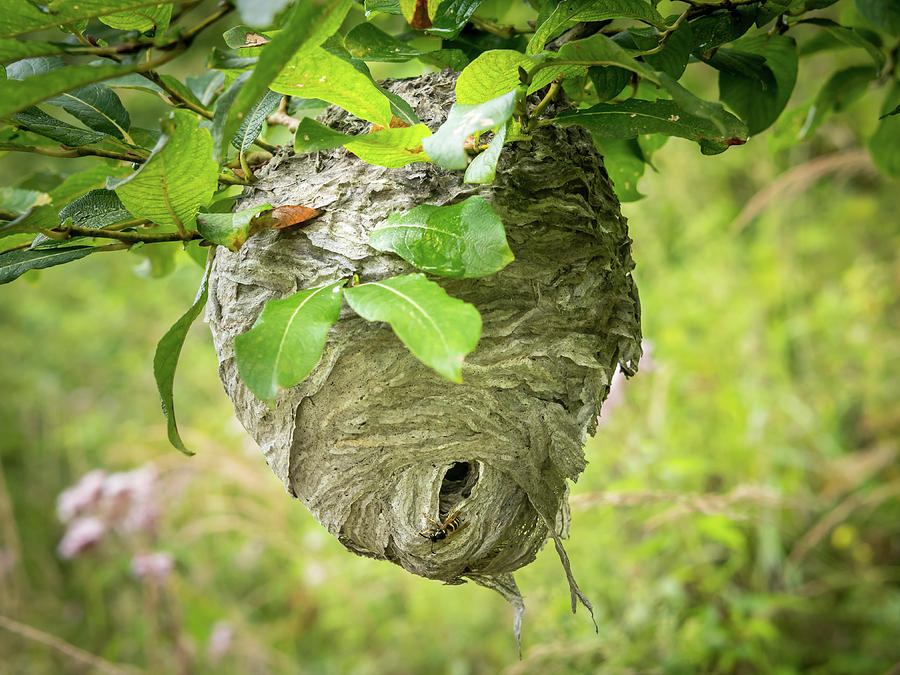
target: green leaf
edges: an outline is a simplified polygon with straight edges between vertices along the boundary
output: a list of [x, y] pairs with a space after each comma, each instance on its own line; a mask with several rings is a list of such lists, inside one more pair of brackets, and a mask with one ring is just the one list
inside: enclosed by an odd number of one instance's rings
[[621, 202], [632, 202], [640, 200], [645, 196], [638, 191], [637, 185], [645, 170], [645, 164], [641, 150], [636, 139], [612, 139], [599, 137], [595, 139], [595, 146], [603, 156], [604, 166], [613, 184], [614, 191]]
[[6, 186], [0, 186], [0, 210], [15, 213], [24, 213], [34, 206], [42, 203], [46, 203], [50, 201], [49, 195], [40, 191]]
[[160, 397], [163, 412], [167, 420], [167, 432], [170, 443], [182, 452], [188, 455], [194, 454], [185, 445], [180, 436], [177, 425], [174, 406], [174, 378], [178, 360], [188, 331], [205, 306], [208, 294], [208, 280], [212, 264], [212, 253], [208, 258], [205, 272], [193, 304], [188, 309], [172, 326], [160, 340], [155, 351], [153, 363], [153, 371]]
[[584, 110], [564, 112], [556, 120], [557, 124], [564, 126], [578, 124], [585, 127], [596, 137], [625, 139], [634, 138], [642, 134], [655, 133], [682, 137], [698, 142], [704, 154], [715, 154], [725, 151], [729, 146], [746, 143], [747, 131], [742, 122], [729, 114], [724, 134], [711, 121], [687, 113], [673, 101], [664, 100], [652, 101], [632, 99], [618, 104], [601, 103]]
[[719, 49], [715, 58], [721, 59], [727, 53], [761, 55], [764, 59], [758, 78], [732, 70], [720, 69], [719, 80], [720, 98], [732, 108], [747, 123], [750, 135], [756, 134], [768, 128], [778, 117], [786, 106], [796, 82], [798, 62], [796, 44], [792, 38], [780, 35], [759, 35], [736, 42], [734, 50]]
[[[33, 75], [24, 79], [14, 79], [0, 80], [0, 118], [29, 108], [42, 101], [62, 93], [77, 89], [92, 83], [130, 73], [142, 68], [144, 64], [136, 64], [129, 66], [93, 66], [89, 65], [69, 66]], [[17, 62], [7, 67], [7, 74], [9, 69], [23, 62]]]
[[894, 83], [886, 98], [882, 107], [883, 115], [875, 132], [869, 141], [869, 149], [875, 164], [885, 174], [896, 178], [900, 177], [900, 135], [900, 116], [890, 114], [900, 103], [900, 83]]
[[485, 184], [492, 183], [495, 177], [497, 165], [507, 134], [507, 124], [503, 124], [497, 130], [487, 149], [483, 151], [474, 158], [467, 169], [464, 178], [464, 182]]
[[399, 0], [365, 0], [365, 14], [367, 19], [373, 12], [382, 12], [390, 14], [399, 15], [402, 13], [399, 3]]
[[667, 28], [665, 21], [658, 11], [642, 0], [563, 0], [556, 7], [547, 19], [539, 26], [527, 47], [526, 54], [531, 55], [540, 53], [549, 39], [571, 23], [585, 21], [600, 21], [609, 19], [624, 18], [637, 19], [663, 30]]
[[[863, 35], [859, 30], [843, 26], [828, 19], [815, 17], [808, 19], [804, 19], [796, 23], [801, 24], [809, 24], [818, 26], [824, 29], [830, 37], [837, 42], [850, 47], [862, 48], [869, 54], [879, 71], [884, 67], [886, 59], [884, 52]], [[801, 50], [801, 55], [807, 55], [807, 50]]]
[[135, 217], [147, 219], [162, 226], [165, 230], [193, 228], [199, 208], [208, 204], [217, 187], [218, 165], [212, 157], [212, 140], [208, 130], [199, 128], [196, 116], [188, 111], [176, 110], [161, 121], [163, 134], [148, 160], [132, 175], [120, 181], [111, 181], [108, 187], [116, 191], [123, 204]]
[[200, 213], [197, 217], [198, 230], [203, 237], [209, 241], [227, 248], [232, 251], [237, 251], [255, 231], [253, 220], [256, 215], [272, 208], [268, 203], [233, 213]]
[[456, 95], [457, 103], [466, 105], [479, 104], [501, 96], [520, 85], [518, 68], [522, 67], [528, 70], [535, 62], [516, 50], [490, 50], [479, 55], [460, 73], [456, 83]]
[[0, 255], [0, 284], [9, 283], [31, 269], [42, 269], [70, 262], [85, 257], [93, 251], [95, 247], [85, 246], [74, 246], [64, 248], [25, 250], [11, 251]]
[[588, 74], [594, 86], [595, 93], [600, 102], [606, 101], [612, 99], [622, 91], [631, 79], [632, 73], [625, 69], [613, 66], [596, 66], [588, 68]]
[[462, 382], [461, 368], [465, 355], [474, 350], [481, 335], [481, 316], [473, 305], [451, 297], [437, 284], [428, 280], [421, 274], [412, 274], [364, 284], [346, 289], [345, 294], [348, 303], [357, 314], [370, 321], [387, 321], [397, 336], [418, 359], [445, 377], [455, 382]]
[[259, 135], [267, 116], [277, 108], [282, 98], [281, 94], [269, 90], [248, 112], [241, 125], [236, 136], [231, 140], [231, 144], [242, 153], [250, 147]]
[[25, 41], [9, 38], [4, 38], [0, 40], [0, 64], [6, 64], [17, 60], [43, 56], [48, 56], [65, 53], [65, 46], [53, 43], [32, 41]]
[[13, 36], [73, 23], [83, 20], [114, 13], [158, 4], [158, 0], [55, 0], [50, 7], [38, 2], [22, 1], [15, 0], [4, 4], [3, 11], [0, 15], [0, 37]]
[[121, 30], [134, 30], [140, 32], [155, 30], [155, 35], [162, 35], [168, 28], [172, 12], [172, 4], [160, 4], [106, 15], [99, 17], [100, 21], [110, 27]]
[[63, 144], [74, 147], [89, 145], [100, 142], [105, 138], [106, 134], [77, 127], [52, 117], [37, 107], [31, 107], [12, 116], [17, 124], [35, 133], [40, 134]]
[[431, 18], [433, 24], [428, 30], [429, 34], [448, 40], [456, 38], [483, 0], [442, 0]]
[[[693, 42], [693, 34], [690, 22], [685, 22], [678, 29], [671, 33], [661, 51], [654, 54], [647, 54], [642, 57], [644, 61], [656, 70], [667, 73], [676, 80], [681, 77], [690, 58]], [[657, 48], [661, 35], [652, 28], [632, 28], [627, 31], [634, 41], [636, 48], [643, 51]]]
[[[283, 66], [299, 53], [319, 45], [339, 28], [354, 0], [331, 0], [321, 7], [312, 2], [296, 2], [282, 20], [282, 28], [262, 50], [252, 74], [225, 113], [226, 117], [222, 124], [222, 138], [229, 139], [234, 137], [247, 112], [265, 93], [267, 88], [278, 89], [269, 86], [282, 70]], [[261, 22], [268, 8], [249, 11], [255, 3], [247, 1], [241, 12], [257, 14]], [[310, 98], [303, 91], [294, 90], [289, 94]], [[220, 144], [216, 143], [216, 155], [220, 156], [219, 152]]]
[[91, 84], [50, 98], [44, 102], [60, 107], [91, 129], [126, 141], [133, 144], [128, 132], [130, 125], [130, 117], [117, 95], [105, 85]]
[[422, 140], [432, 134], [424, 124], [417, 124], [410, 127], [390, 128], [362, 135], [348, 135], [330, 128], [310, 118], [303, 118], [298, 126], [294, 142], [294, 152], [300, 154], [333, 148], [343, 145], [352, 153], [368, 163], [393, 168], [397, 168], [415, 162], [428, 162], [430, 158], [422, 151]]
[[487, 201], [478, 196], [472, 196], [462, 202], [448, 206], [421, 205], [407, 212], [394, 214], [369, 233], [369, 242], [376, 250], [393, 252], [422, 271], [447, 277], [466, 278], [486, 276], [497, 272], [513, 261], [514, 257], [507, 243], [504, 226]]
[[859, 12], [872, 26], [889, 34], [895, 36], [900, 35], [900, 4], [895, 0], [854, 0], [856, 8]]
[[798, 141], [809, 137], [833, 111], [840, 111], [861, 96], [878, 74], [872, 66], [856, 66], [833, 73], [829, 79], [822, 87], [818, 93], [803, 127], [802, 133], [798, 135]]
[[261, 33], [255, 29], [245, 25], [239, 25], [228, 30], [223, 33], [223, 38], [227, 46], [233, 49], [255, 46], [259, 46], [260, 38], [267, 40], [271, 40], [271, 36], [265, 33]]
[[70, 218], [75, 226], [97, 229], [101, 229], [110, 225], [133, 219], [133, 215], [124, 207], [115, 192], [104, 189], [95, 189], [72, 201], [59, 212], [59, 222], [63, 223]]
[[211, 103], [217, 92], [223, 85], [226, 76], [221, 71], [209, 70], [198, 75], [187, 77], [185, 83], [190, 90], [203, 106], [207, 106]]
[[324, 349], [328, 330], [339, 318], [342, 299], [342, 288], [346, 281], [341, 280], [332, 284], [314, 289], [300, 291], [287, 298], [269, 301], [252, 328], [246, 333], [236, 336], [234, 341], [235, 357], [240, 376], [249, 389], [261, 400], [272, 400], [280, 390], [295, 386], [309, 374], [318, 362]]
[[252, 74], [251, 72], [243, 72], [227, 87], [222, 95], [217, 99], [214, 109], [212, 124], [210, 130], [216, 157], [223, 161], [226, 151], [226, 145], [223, 141], [223, 136], [230, 112], [242, 89]]
[[[118, 88], [131, 89], [143, 91], [157, 95], [166, 95], [163, 89], [143, 75], [136, 73], [110, 79], [105, 81], [106, 86], [118, 89]], [[206, 71], [210, 73], [215, 71]]]
[[716, 47], [739, 38], [750, 29], [757, 17], [759, 10], [759, 4], [754, 3], [735, 6], [729, 9], [723, 9], [690, 21], [693, 39], [692, 52], [698, 55], [708, 52]]
[[518, 90], [514, 89], [503, 95], [478, 105], [453, 104], [447, 119], [435, 134], [422, 140], [422, 144], [425, 151], [434, 162], [448, 169], [466, 169], [468, 159], [464, 149], [464, 142], [468, 136], [486, 130], [499, 127], [511, 118]]
[[404, 62], [426, 53], [404, 41], [398, 39], [386, 33], [370, 23], [361, 23], [350, 30], [344, 38], [344, 45], [351, 56], [368, 61]]
[[270, 85], [271, 89], [282, 94], [307, 98], [318, 98], [339, 106], [356, 116], [383, 126], [389, 126], [392, 114], [389, 100], [377, 89], [371, 79], [348, 62], [322, 48], [316, 47], [302, 50], [294, 55]]

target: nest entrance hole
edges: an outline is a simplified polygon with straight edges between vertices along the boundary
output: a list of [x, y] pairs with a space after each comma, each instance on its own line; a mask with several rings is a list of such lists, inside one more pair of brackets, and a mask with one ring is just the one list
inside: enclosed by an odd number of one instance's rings
[[439, 507], [440, 517], [442, 521], [447, 518], [457, 504], [470, 496], [473, 489], [479, 478], [480, 471], [477, 462], [455, 462], [447, 469], [442, 480], [439, 495]]

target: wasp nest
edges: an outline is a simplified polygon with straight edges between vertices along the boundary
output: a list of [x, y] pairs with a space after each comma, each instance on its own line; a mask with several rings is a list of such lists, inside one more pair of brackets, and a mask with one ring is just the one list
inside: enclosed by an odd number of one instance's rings
[[[539, 128], [530, 142], [518, 142], [504, 149], [493, 185], [464, 184], [461, 174], [421, 163], [394, 170], [370, 165], [341, 149], [304, 156], [281, 155], [272, 159], [238, 206], [301, 204], [324, 210], [324, 215], [300, 228], [256, 234], [236, 254], [220, 248], [211, 275], [208, 311], [223, 382], [242, 423], [259, 444], [272, 470], [330, 533], [353, 553], [393, 562], [416, 574], [456, 584], [467, 578], [499, 591], [515, 605], [518, 625], [523, 606], [511, 572], [531, 562], [549, 537], [553, 537], [575, 597], [584, 599], [573, 580], [560, 541], [568, 530], [567, 479], [575, 480], [585, 467], [583, 448], [587, 432], [591, 434], [617, 364], [630, 373], [640, 354], [639, 302], [631, 275], [630, 238], [607, 174], [587, 132], [579, 128]], [[472, 195], [487, 199], [503, 222], [516, 260], [494, 276], [475, 279], [434, 278], [451, 295], [474, 304], [483, 317], [482, 340], [463, 365], [463, 384], [452, 384], [416, 360], [385, 324], [368, 323], [345, 306], [318, 365], [306, 380], [279, 395], [272, 409], [254, 397], [239, 378], [234, 358], [233, 337], [248, 330], [269, 300], [357, 275], [364, 282], [416, 271], [398, 257], [368, 247], [368, 233], [391, 214], [423, 204], [449, 205]], [[412, 105], [421, 121], [436, 131], [452, 105], [455, 76], [447, 71], [385, 85]], [[322, 121], [347, 133], [365, 133], [368, 125], [332, 107]]]

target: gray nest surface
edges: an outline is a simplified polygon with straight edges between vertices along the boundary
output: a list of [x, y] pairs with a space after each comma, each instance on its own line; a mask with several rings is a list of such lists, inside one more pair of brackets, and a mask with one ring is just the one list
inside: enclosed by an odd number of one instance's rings
[[[493, 185], [463, 184], [462, 174], [421, 163], [394, 170], [367, 164], [342, 148], [303, 156], [282, 153], [269, 162], [237, 206], [300, 204], [324, 210], [324, 215], [297, 229], [257, 233], [236, 253], [219, 248], [212, 270], [207, 315], [213, 333], [222, 381], [239, 418], [261, 448], [271, 469], [329, 532], [353, 553], [391, 561], [416, 574], [454, 584], [467, 578], [499, 591], [516, 606], [517, 625], [523, 608], [511, 572], [531, 562], [550, 536], [554, 539], [575, 598], [580, 597], [559, 539], [568, 531], [567, 478], [574, 481], [586, 466], [582, 447], [595, 422], [617, 364], [630, 374], [640, 357], [639, 301], [631, 275], [630, 239], [607, 173], [586, 130], [549, 126], [537, 130], [532, 140], [505, 147]], [[516, 260], [496, 275], [475, 279], [433, 278], [451, 295], [474, 304], [483, 318], [482, 340], [463, 365], [463, 384], [450, 383], [415, 359], [386, 324], [368, 323], [344, 306], [340, 320], [331, 330], [322, 360], [305, 381], [280, 393], [272, 409], [254, 396], [240, 380], [234, 360], [233, 337], [250, 329], [267, 301], [357, 275], [364, 282], [416, 271], [397, 256], [377, 252], [368, 245], [368, 233], [389, 215], [423, 204], [450, 205], [473, 195], [487, 199], [503, 222]], [[384, 84], [412, 105], [421, 121], [436, 131], [452, 106], [455, 75], [449, 71]], [[441, 522], [457, 508], [462, 527], [443, 540], [431, 542], [419, 533], [433, 526], [423, 514]], [[321, 120], [345, 133], [366, 133], [369, 125], [333, 107]]]

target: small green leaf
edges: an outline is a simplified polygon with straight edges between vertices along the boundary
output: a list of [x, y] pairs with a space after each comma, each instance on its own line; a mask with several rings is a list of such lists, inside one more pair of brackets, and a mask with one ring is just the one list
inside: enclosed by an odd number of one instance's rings
[[822, 87], [818, 93], [812, 105], [811, 114], [806, 120], [798, 140], [810, 137], [813, 133], [833, 110], [839, 112], [861, 96], [878, 74], [872, 66], [855, 66], [833, 73]]
[[124, 11], [158, 4], [158, 0], [55, 0], [47, 5], [38, 2], [20, 1], [5, 3], [0, 18], [0, 36], [12, 36], [74, 23], [82, 20]]
[[[267, 88], [276, 89], [270, 85], [283, 69], [297, 54], [320, 44], [340, 27], [354, 0], [330, 0], [323, 7], [311, 2], [296, 2], [282, 19], [282, 28], [262, 50], [249, 79], [224, 112], [225, 118], [222, 123], [222, 138], [229, 139], [233, 138], [250, 108], [265, 94]], [[274, 17], [274, 11], [269, 4], [253, 9], [256, 3], [244, 0], [241, 9], [242, 13], [254, 14], [253, 21], [260, 21], [271, 12]], [[289, 94], [306, 98], [311, 97], [296, 89]], [[217, 142], [216, 147], [218, 157], [220, 146]]]
[[208, 294], [208, 280], [212, 264], [212, 253], [208, 258], [205, 272], [193, 304], [188, 309], [172, 326], [160, 340], [157, 346], [153, 362], [153, 369], [163, 411], [167, 421], [167, 432], [170, 443], [186, 455], [194, 454], [185, 445], [180, 436], [177, 426], [174, 405], [174, 378], [178, 360], [188, 331], [205, 306]]
[[310, 373], [321, 357], [330, 326], [339, 319], [344, 280], [315, 289], [302, 290], [287, 298], [269, 301], [252, 328], [247, 332], [235, 337], [234, 344], [236, 364], [242, 379], [249, 389], [261, 400], [271, 400], [283, 389], [293, 387]]
[[226, 76], [220, 71], [212, 70], [208, 70], [198, 75], [192, 76], [186, 78], [185, 83], [190, 90], [203, 106], [208, 106], [215, 97], [217, 92], [223, 85]]
[[357, 314], [370, 321], [387, 321], [397, 336], [418, 359], [445, 377], [455, 382], [462, 382], [461, 368], [465, 355], [474, 350], [481, 335], [481, 316], [473, 305], [451, 297], [437, 284], [428, 280], [421, 274], [411, 274], [364, 284], [346, 289], [345, 293], [348, 303]]
[[485, 0], [442, 0], [431, 18], [433, 24], [428, 30], [429, 34], [448, 40], [455, 39], [478, 7]]
[[14, 187], [2, 186], [0, 189], [0, 210], [15, 213], [24, 213], [34, 206], [40, 203], [47, 203], [50, 199], [48, 194], [36, 190], [24, 189]]
[[862, 16], [874, 27], [887, 33], [895, 36], [900, 35], [900, 4], [895, 0], [854, 0], [857, 9]]
[[254, 233], [253, 222], [254, 217], [261, 212], [272, 208], [268, 203], [233, 213], [200, 213], [197, 217], [198, 230], [203, 237], [209, 241], [227, 248], [232, 251], [237, 251], [250, 236]]
[[398, 39], [386, 33], [370, 23], [361, 23], [350, 30], [344, 38], [344, 45], [351, 56], [367, 61], [404, 62], [426, 53], [404, 41]]
[[[814, 17], [808, 19], [804, 19], [797, 22], [799, 24], [807, 24], [819, 26], [837, 43], [852, 47], [856, 47], [864, 49], [872, 59], [876, 67], [879, 71], [884, 67], [886, 59], [885, 53], [863, 35], [861, 31], [855, 28], [843, 26], [829, 19]], [[800, 56], [810, 53], [806, 49], [800, 49]]]
[[399, 0], [365, 0], [365, 14], [367, 19], [373, 12], [382, 12], [390, 14], [399, 15], [402, 13], [400, 7]]
[[564, 126], [574, 124], [582, 125], [598, 138], [610, 138], [627, 139], [650, 133], [658, 133], [686, 138], [698, 142], [704, 154], [718, 154], [730, 146], [746, 143], [747, 131], [745, 125], [732, 115], [728, 115], [724, 134], [710, 121], [685, 112], [673, 101], [664, 100], [652, 101], [632, 99], [618, 104], [601, 103], [584, 110], [564, 112], [556, 120], [557, 124]]
[[237, 49], [257, 46], [266, 43], [262, 40], [271, 41], [271, 36], [265, 33], [261, 33], [255, 29], [245, 25], [240, 25], [231, 28], [223, 33], [223, 38], [228, 48]]
[[101, 84], [90, 84], [90, 85], [69, 91], [47, 99], [45, 103], [58, 106], [93, 130], [121, 139], [133, 144], [128, 133], [130, 126], [130, 116], [118, 97], [111, 89]]
[[748, 31], [753, 24], [759, 12], [759, 4], [751, 4], [737, 5], [728, 9], [723, 9], [690, 21], [693, 40], [692, 53], [700, 55], [728, 42], [735, 40]]
[[548, 40], [572, 23], [584, 21], [601, 21], [609, 19], [624, 18], [637, 19], [663, 30], [667, 28], [665, 21], [656, 9], [642, 0], [563, 0], [556, 7], [546, 20], [539, 26], [527, 47], [526, 54], [531, 55], [540, 53]]
[[484, 184], [492, 183], [495, 177], [497, 165], [507, 134], [507, 124], [502, 124], [496, 132], [487, 149], [483, 151], [473, 159], [466, 171], [463, 182]]
[[295, 134], [294, 152], [298, 154], [308, 153], [343, 146], [368, 163], [393, 168], [397, 168], [413, 162], [428, 162], [429, 159], [422, 149], [422, 139], [432, 134], [424, 124], [418, 124], [411, 127], [389, 128], [367, 134], [350, 135], [337, 131], [310, 118], [303, 118], [300, 123]]
[[[661, 51], [643, 56], [643, 60], [656, 70], [665, 72], [675, 79], [679, 79], [683, 73], [690, 58], [693, 44], [693, 35], [690, 23], [685, 22], [679, 28], [669, 35], [667, 40]], [[657, 48], [662, 34], [651, 28], [629, 28], [628, 32], [635, 44], [635, 48], [642, 51]]]
[[424, 150], [434, 162], [448, 169], [465, 169], [468, 161], [464, 148], [464, 143], [467, 137], [473, 134], [500, 126], [508, 121], [512, 115], [518, 90], [514, 89], [503, 95], [478, 105], [468, 105], [454, 104], [445, 122], [435, 134], [422, 140]]
[[625, 69], [613, 66], [593, 66], [588, 69], [588, 74], [594, 86], [595, 93], [600, 102], [611, 100], [623, 90], [632, 77], [632, 73]]
[[93, 251], [95, 247], [85, 246], [73, 246], [64, 248], [25, 250], [15, 250], [0, 255], [0, 284], [9, 283], [31, 269], [42, 269], [70, 262], [85, 257]]
[[52, 117], [37, 107], [31, 107], [12, 116], [17, 124], [35, 133], [43, 135], [60, 143], [74, 147], [94, 144], [104, 140], [106, 134], [77, 127]]
[[612, 181], [614, 190], [620, 202], [632, 202], [640, 200], [645, 196], [638, 191], [637, 185], [645, 170], [645, 163], [637, 139], [612, 139], [599, 137], [595, 139], [595, 145], [603, 157], [604, 166]]
[[162, 120], [163, 135], [147, 161], [133, 174], [121, 181], [112, 181], [107, 185], [111, 189], [115, 189], [124, 206], [137, 217], [147, 219], [162, 226], [167, 230], [193, 228], [199, 208], [208, 204], [217, 187], [218, 165], [212, 157], [212, 140], [208, 130], [199, 128], [196, 116], [188, 111], [176, 110]]
[[282, 99], [282, 95], [269, 90], [247, 113], [236, 136], [231, 141], [231, 145], [243, 153], [250, 147], [259, 135], [267, 116], [275, 110]]
[[115, 192], [103, 189], [95, 189], [72, 201], [59, 212], [59, 222], [63, 223], [70, 218], [75, 226], [99, 229], [118, 223], [133, 219], [133, 215], [124, 207]]
[[391, 251], [424, 272], [459, 278], [470, 278], [491, 275], [502, 269], [515, 259], [506, 239], [503, 223], [484, 199], [478, 196], [472, 196], [462, 202], [448, 206], [421, 205], [407, 212], [392, 215], [369, 234], [369, 244], [380, 251]]
[[155, 35], [162, 35], [168, 28], [172, 12], [172, 4], [160, 4], [106, 15], [99, 17], [100, 21], [110, 27], [121, 30], [132, 30], [140, 32], [155, 30]]

